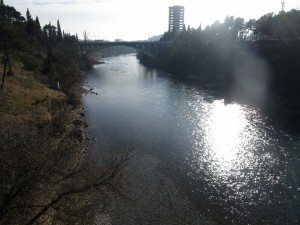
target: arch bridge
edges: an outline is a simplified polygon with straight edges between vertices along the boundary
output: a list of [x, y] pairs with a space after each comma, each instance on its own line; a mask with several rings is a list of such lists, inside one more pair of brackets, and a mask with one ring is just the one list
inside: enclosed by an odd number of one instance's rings
[[142, 41], [124, 42], [126, 41], [118, 42], [113, 42], [93, 41], [81, 41], [80, 43], [79, 41], [79, 46], [82, 52], [86, 54], [106, 48], [114, 46], [123, 46], [132, 48], [144, 53], [145, 54], [151, 57], [155, 57], [160, 49], [167, 47], [171, 45], [171, 42], [150, 42]]

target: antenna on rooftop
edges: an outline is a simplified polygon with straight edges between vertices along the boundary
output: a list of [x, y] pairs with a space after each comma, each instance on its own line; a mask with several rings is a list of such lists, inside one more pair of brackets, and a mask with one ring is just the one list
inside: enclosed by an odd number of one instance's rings
[[282, 12], [284, 12], [285, 4], [285, 0], [282, 0], [281, 4], [282, 6]]

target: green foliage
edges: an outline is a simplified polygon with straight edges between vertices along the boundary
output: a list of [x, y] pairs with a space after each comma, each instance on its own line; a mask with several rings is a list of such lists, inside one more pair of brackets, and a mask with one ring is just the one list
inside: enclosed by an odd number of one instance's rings
[[78, 37], [76, 33], [76, 35], [72, 35], [69, 33], [64, 33], [63, 37], [64, 43], [69, 44], [70, 44], [78, 42]]
[[44, 33], [46, 40], [47, 46], [48, 48], [52, 47], [56, 45], [57, 39], [56, 27], [51, 25], [50, 21], [49, 24], [45, 25], [43, 28]]
[[14, 7], [8, 6], [3, 4], [3, 6], [1, 3], [0, 8], [0, 19], [1, 23], [20, 23], [25, 21], [25, 19], [21, 14], [21, 13], [17, 11]]
[[286, 12], [283, 11], [278, 14], [274, 15], [275, 14], [271, 13], [264, 15], [254, 22], [252, 24], [253, 29], [258, 36], [259, 39], [266, 39], [264, 40], [273, 39], [291, 39], [298, 38], [300, 35], [300, 26], [299, 28], [300, 20], [300, 11], [298, 10], [293, 9], [292, 11]]
[[39, 57], [31, 55], [27, 55], [22, 58], [22, 63], [23, 61], [26, 70], [33, 71], [38, 71], [40, 68], [43, 62], [43, 60]]
[[70, 33], [66, 33], [62, 32], [59, 20], [57, 22], [57, 27], [56, 27], [50, 24], [52, 23], [46, 24], [43, 28], [43, 30], [44, 36], [46, 40], [46, 45], [48, 49], [57, 46], [63, 42], [66, 44], [70, 44], [78, 42], [78, 37], [74, 36], [76, 35], [71, 35]]
[[50, 81], [56, 80], [60, 82], [66, 94], [78, 78], [80, 74], [78, 58], [78, 48], [76, 44], [78, 37], [67, 33], [63, 35], [59, 20], [57, 22], [57, 27], [53, 26], [50, 22], [41, 29], [40, 23], [38, 17], [33, 21], [32, 17], [28, 8], [26, 14], [26, 20], [22, 17], [20, 13], [10, 6], [1, 5], [0, 42], [0, 51], [5, 51], [9, 54], [15, 54], [23, 63], [26, 69], [32, 71], [41, 71], [47, 75]]
[[266, 14], [261, 17], [258, 20], [252, 19], [246, 22], [242, 17], [235, 18], [232, 16], [227, 16], [223, 23], [216, 21], [211, 25], [202, 30], [201, 26], [196, 30], [189, 27], [178, 34], [179, 33], [166, 32], [160, 41], [180, 41], [187, 42], [194, 41], [198, 42], [205, 41], [222, 42], [227, 41], [227, 42], [246, 39], [252, 32], [255, 36], [251, 39], [261, 40], [278, 39], [294, 39], [300, 37], [300, 11], [294, 9], [288, 12], [281, 12], [277, 14], [271, 13]]
[[57, 20], [57, 39], [60, 43], [61, 42], [63, 41], [63, 37], [61, 29], [59, 20]]
[[29, 49], [38, 49], [39, 52], [42, 45], [41, 40], [42, 40], [40, 27], [36, 23], [36, 22], [32, 20], [29, 10], [27, 10], [27, 22], [25, 19], [16, 9], [10, 6], [2, 5], [0, 7], [1, 13], [0, 34], [1, 32], [0, 39], [0, 51], [6, 49], [7, 51], [12, 53], [18, 51], [28, 51], [26, 52], [33, 51]]
[[60, 45], [48, 52], [47, 58], [44, 62], [43, 67], [43, 73], [49, 77], [49, 80], [54, 80], [59, 81], [62, 86], [63, 90], [67, 93], [69, 89], [71, 89], [73, 84], [79, 79], [80, 75], [79, 63], [77, 59], [77, 45], [70, 45], [60, 44]]
[[32, 18], [28, 8], [27, 7], [26, 16], [26, 20], [28, 21], [32, 20]]
[[206, 83], [213, 83], [230, 89], [230, 85], [234, 85], [233, 76], [241, 65], [255, 65], [256, 61], [251, 58], [251, 54], [257, 54], [271, 69], [270, 76], [269, 89], [271, 93], [288, 96], [300, 96], [300, 91], [296, 84], [299, 84], [300, 56], [298, 49], [300, 44], [300, 10], [292, 10], [288, 12], [281, 12], [277, 14], [271, 13], [264, 15], [257, 20], [253, 19], [246, 21], [242, 18], [236, 18], [227, 16], [223, 22], [217, 21], [203, 29], [201, 27], [197, 29], [189, 28], [178, 33], [166, 32], [160, 41], [171, 41], [172, 43], [159, 51], [156, 57], [158, 62], [152, 61], [145, 56], [139, 55], [139, 60], [147, 65], [159, 67], [177, 75], [186, 76], [190, 75], [197, 76], [197, 79]]

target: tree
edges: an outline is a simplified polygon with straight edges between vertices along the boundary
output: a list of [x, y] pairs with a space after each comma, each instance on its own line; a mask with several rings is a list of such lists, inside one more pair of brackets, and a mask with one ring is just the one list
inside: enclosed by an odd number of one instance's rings
[[240, 32], [243, 33], [244, 33], [245, 27], [245, 20], [243, 18], [239, 17], [235, 19], [233, 27], [233, 38], [235, 41], [238, 37]]
[[201, 32], [202, 30], [202, 25], [201, 23], [197, 29], [197, 31]]
[[88, 38], [88, 36], [86, 30], [85, 30], [83, 34], [84, 41], [87, 42]]
[[62, 42], [63, 41], [63, 37], [60, 24], [59, 20], [57, 20], [57, 36], [58, 42]]
[[0, 6], [4, 6], [4, 4], [3, 0], [1, 0], [0, 5]]
[[36, 20], [35, 21], [36, 25], [40, 30], [41, 28], [38, 16], [36, 16]]
[[271, 24], [272, 30], [272, 35], [276, 38], [281, 39], [296, 38], [300, 35], [299, 31], [300, 15], [299, 11], [295, 10], [290, 10], [292, 11], [286, 12], [282, 11], [276, 15], [274, 15], [271, 22], [273, 23]]
[[224, 21], [224, 26], [227, 31], [233, 28], [235, 19], [234, 18], [233, 16], [228, 17], [227, 15]]
[[29, 35], [33, 35], [37, 34], [40, 30], [39, 30], [37, 25], [35, 21], [32, 18], [28, 8], [27, 7], [26, 16], [26, 30]]
[[[109, 201], [108, 194], [114, 193], [118, 193], [122, 196], [120, 191], [121, 185], [118, 181], [122, 175], [123, 170], [128, 164], [133, 152], [133, 147], [127, 144], [113, 146], [110, 154], [105, 152], [105, 156], [97, 162], [91, 162], [85, 155], [78, 140], [68, 137], [57, 142], [49, 132], [51, 126], [39, 129], [31, 124], [21, 124], [8, 127], [0, 123], [0, 133], [2, 138], [0, 140], [1, 148], [0, 157], [1, 161], [0, 168], [1, 173], [0, 182], [0, 224], [12, 225], [13, 224], [25, 224], [27, 225], [41, 223], [50, 217], [58, 224], [91, 224], [91, 219], [101, 211], [101, 207], [105, 207], [105, 203]], [[64, 116], [64, 120], [69, 119]], [[62, 111], [64, 114], [68, 111]]]
[[2, 22], [9, 23], [20, 23], [25, 21], [25, 19], [21, 14], [21, 13], [17, 11], [14, 7], [4, 5], [0, 5], [1, 19]]
[[[12, 7], [6, 6], [4, 5], [2, 0], [0, 7], [1, 14], [0, 33], [0, 50], [4, 52], [4, 54], [1, 59], [4, 66], [1, 82], [1, 90], [4, 86], [4, 84], [6, 75], [13, 75], [12, 67], [11, 66], [11, 62], [8, 50], [13, 47], [16, 42], [17, 33], [19, 26], [15, 27], [12, 23], [15, 21], [20, 20], [22, 19], [21, 14]], [[8, 65], [8, 70], [7, 68]]]
[[[215, 21], [210, 27], [210, 40], [212, 41], [216, 41], [222, 39], [223, 34], [222, 25], [219, 21]], [[226, 33], [228, 32], [226, 29]]]
[[27, 7], [26, 16], [27, 21], [33, 20], [32, 19], [32, 18], [28, 8]]
[[270, 39], [273, 33], [273, 18], [274, 14], [273, 13], [269, 13], [265, 15], [264, 15], [258, 19], [256, 25], [256, 29], [255, 31], [260, 35], [262, 39]]
[[[4, 54], [2, 58], [2, 60], [4, 67], [2, 77], [0, 88], [3, 89], [5, 81], [5, 79], [6, 75], [10, 76], [13, 75], [12, 67], [11, 66], [11, 62], [7, 49], [8, 46], [5, 41], [3, 48]], [[8, 65], [8, 70], [7, 68]]]
[[245, 24], [245, 28], [250, 30], [254, 32], [256, 28], [256, 20], [255, 19], [251, 19]]
[[51, 25], [50, 21], [48, 25], [47, 23], [43, 28], [43, 29], [45, 36], [48, 47], [50, 47], [56, 45], [57, 40], [57, 36], [56, 27], [52, 25]]

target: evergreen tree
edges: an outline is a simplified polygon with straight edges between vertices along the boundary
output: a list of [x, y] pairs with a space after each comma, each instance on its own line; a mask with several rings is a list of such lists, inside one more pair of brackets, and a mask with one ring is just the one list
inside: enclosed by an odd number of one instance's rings
[[36, 35], [38, 34], [40, 30], [40, 26], [39, 26], [35, 23], [37, 22], [33, 20], [30, 13], [29, 9], [27, 7], [26, 16], [26, 20], [27, 18], [26, 25], [26, 30], [28, 34], [32, 35]]
[[35, 21], [36, 25], [40, 30], [41, 28], [38, 16], [36, 16], [36, 20]]
[[4, 5], [4, 4], [2, 5], [3, 0], [0, 5], [0, 20], [9, 23], [19, 23], [25, 21], [25, 18], [21, 15], [22, 14], [18, 11], [13, 7]]
[[31, 21], [32, 19], [31, 15], [28, 8], [27, 7], [26, 16], [27, 21]]
[[187, 32], [190, 33], [191, 33], [191, 28], [189, 24], [188, 27]]
[[57, 36], [58, 42], [62, 42], [63, 41], [63, 37], [61, 29], [59, 20], [57, 20]]
[[3, 0], [1, 0], [0, 5], [0, 21], [3, 22], [4, 20], [4, 7], [5, 9], [4, 5]]
[[49, 46], [47, 47], [53, 46], [51, 47], [55, 46], [58, 40], [57, 34], [57, 30], [55, 26], [51, 25], [51, 22], [48, 23], [50, 24], [45, 25], [43, 28], [44, 31], [46, 36], [46, 40], [47, 39], [49, 40], [47, 41]]
[[202, 25], [201, 23], [197, 29], [200, 33], [202, 30]]

